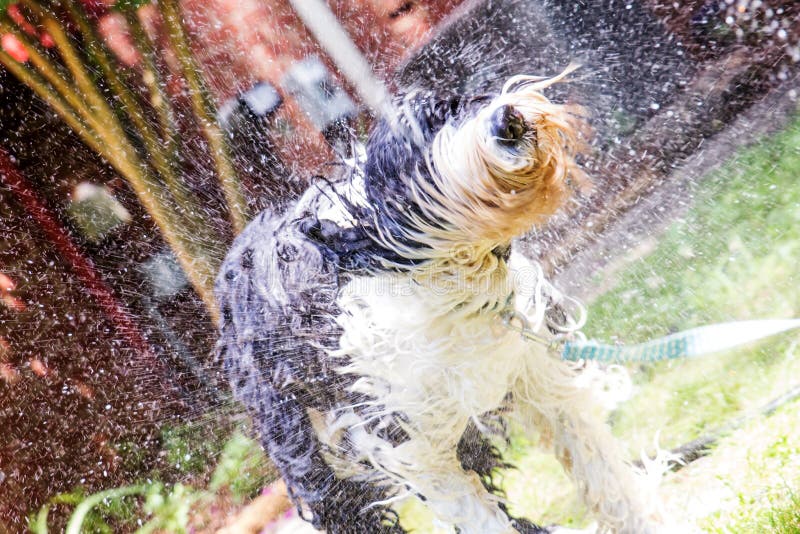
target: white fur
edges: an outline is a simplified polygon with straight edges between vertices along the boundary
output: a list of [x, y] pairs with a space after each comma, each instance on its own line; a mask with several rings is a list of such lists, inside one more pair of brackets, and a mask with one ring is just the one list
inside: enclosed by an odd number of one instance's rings
[[[324, 415], [324, 423], [315, 425], [321, 440], [336, 450], [338, 437], [346, 428], [361, 457], [338, 457], [335, 451], [329, 460], [341, 476], [356, 477], [388, 485], [399, 499], [411, 492], [421, 494], [441, 522], [458, 527], [464, 533], [485, 534], [515, 532], [497, 505], [498, 498], [486, 492], [476, 475], [463, 471], [456, 457], [456, 446], [470, 419], [479, 424], [479, 416], [502, 406], [512, 392], [518, 421], [551, 441], [557, 456], [577, 482], [586, 504], [597, 514], [601, 531], [642, 534], [657, 531], [655, 498], [651, 490], [643, 485], [627, 462], [603, 421], [597, 417], [598, 404], [590, 387], [598, 370], [560, 360], [543, 346], [527, 341], [504, 326], [499, 316], [513, 294], [517, 310], [525, 310], [541, 332], [545, 319], [542, 298], [532, 309], [530, 303], [545, 284], [538, 268], [515, 254], [507, 266], [502, 260], [473, 271], [474, 277], [463, 277], [464, 273], [454, 268], [453, 277], [443, 288], [440, 276], [448, 270], [441, 265], [430, 267], [436, 276], [423, 270], [408, 274], [391, 274], [353, 279], [343, 290], [338, 303], [343, 311], [338, 319], [344, 331], [338, 356], [350, 362], [340, 370], [362, 376], [352, 388], [374, 398], [374, 418], [397, 411], [408, 415], [406, 429], [410, 439], [396, 447], [365, 430], [364, 423], [352, 409]], [[354, 470], [355, 461], [366, 460], [373, 469]]]

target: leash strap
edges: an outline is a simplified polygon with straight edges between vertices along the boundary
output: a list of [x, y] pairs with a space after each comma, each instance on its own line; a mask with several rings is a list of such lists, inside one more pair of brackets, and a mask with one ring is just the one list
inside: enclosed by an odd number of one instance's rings
[[[694, 357], [725, 350], [791, 330], [800, 329], [800, 319], [776, 319], [729, 322], [694, 328], [642, 343], [628, 346], [603, 344], [590, 340], [569, 340], [561, 343], [561, 357], [566, 360], [574, 361], [581, 360], [594, 360], [613, 363], [638, 362], [649, 362], [688, 357]], [[549, 345], [557, 350], [557, 346]]]

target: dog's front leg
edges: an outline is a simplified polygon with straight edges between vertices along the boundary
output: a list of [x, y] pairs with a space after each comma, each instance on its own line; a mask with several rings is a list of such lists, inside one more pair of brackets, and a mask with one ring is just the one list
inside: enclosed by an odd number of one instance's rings
[[542, 351], [531, 350], [514, 391], [515, 415], [524, 427], [538, 430], [545, 442], [550, 441], [559, 460], [578, 485], [583, 500], [599, 521], [601, 532], [611, 531], [621, 534], [646, 534], [660, 532], [657, 501], [654, 488], [648, 486], [625, 459], [620, 446], [601, 417], [597, 413], [598, 403], [591, 391], [579, 378], [579, 371], [570, 363], [562, 361]]
[[406, 487], [421, 498], [440, 523], [457, 528], [460, 534], [516, 534], [510, 519], [499, 506], [499, 499], [487, 491], [477, 474], [463, 469], [455, 454], [455, 446], [438, 446], [433, 440], [417, 436], [395, 447], [380, 459], [381, 469], [392, 477], [398, 486]]
[[461, 534], [518, 534], [508, 517], [499, 507], [495, 497], [488, 493], [476, 473], [467, 473], [454, 462], [450, 472], [428, 473], [416, 481], [427, 505], [441, 522], [456, 527]]

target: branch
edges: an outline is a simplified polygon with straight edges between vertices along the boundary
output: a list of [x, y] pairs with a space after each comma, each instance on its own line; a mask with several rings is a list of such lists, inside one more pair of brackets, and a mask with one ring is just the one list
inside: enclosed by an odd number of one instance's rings
[[199, 69], [194, 61], [182, 23], [180, 10], [175, 0], [160, 0], [159, 4], [170, 41], [181, 66], [183, 76], [187, 83], [194, 112], [199, 126], [208, 143], [216, 168], [219, 181], [224, 193], [232, 224], [236, 233], [241, 232], [246, 225], [248, 218], [247, 204], [237, 175], [232, 166], [223, 133], [217, 124], [214, 107], [207, 89], [199, 73]]

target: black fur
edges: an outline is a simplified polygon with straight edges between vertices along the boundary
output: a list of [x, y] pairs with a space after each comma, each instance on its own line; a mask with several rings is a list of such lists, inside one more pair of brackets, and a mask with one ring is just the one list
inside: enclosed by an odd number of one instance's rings
[[[334, 373], [326, 350], [335, 347], [341, 332], [333, 319], [338, 312], [335, 301], [341, 275], [338, 258], [329, 248], [301, 233], [299, 221], [270, 216], [265, 213], [259, 216], [239, 237], [227, 257], [217, 283], [217, 295], [222, 311], [221, 337], [218, 348], [236, 396], [250, 409], [258, 426], [264, 446], [288, 485], [290, 495], [298, 506], [303, 502], [311, 511], [310, 522], [332, 533], [362, 533], [366, 525], [374, 532], [401, 532], [391, 511], [367, 505], [387, 497], [379, 488], [337, 478], [322, 457], [322, 448], [311, 428], [307, 408], [326, 411], [336, 406], [356, 403], [360, 400], [347, 392], [353, 378]], [[285, 298], [275, 293], [278, 286], [288, 289]]]

